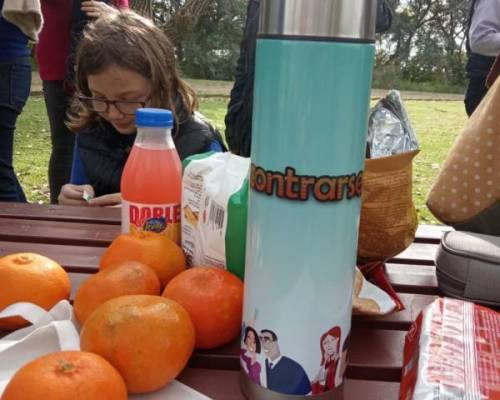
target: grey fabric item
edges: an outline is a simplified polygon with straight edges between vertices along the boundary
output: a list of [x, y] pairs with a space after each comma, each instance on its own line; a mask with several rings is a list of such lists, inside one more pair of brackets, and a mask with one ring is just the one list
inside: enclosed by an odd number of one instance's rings
[[500, 307], [500, 237], [461, 231], [452, 231], [445, 234], [438, 249], [436, 257], [436, 270], [439, 288], [443, 295], [467, 300], [492, 306]]

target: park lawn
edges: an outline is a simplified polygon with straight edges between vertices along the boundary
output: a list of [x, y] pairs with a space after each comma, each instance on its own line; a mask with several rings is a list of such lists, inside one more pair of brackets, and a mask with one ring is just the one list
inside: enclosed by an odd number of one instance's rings
[[[434, 224], [439, 223], [429, 211], [425, 205], [426, 196], [455, 138], [463, 126], [466, 119], [463, 103], [458, 101], [406, 101], [406, 105], [413, 125], [417, 133], [421, 149], [414, 162], [414, 200], [419, 216], [420, 223]], [[48, 203], [49, 195], [47, 179], [47, 169], [50, 150], [50, 132], [44, 104], [42, 97], [31, 96], [25, 109], [18, 121], [16, 134], [14, 156], [15, 167], [21, 183], [30, 202]], [[213, 121], [217, 128], [222, 132], [224, 128], [224, 117], [226, 110], [227, 98], [205, 98], [200, 100], [200, 111]]]

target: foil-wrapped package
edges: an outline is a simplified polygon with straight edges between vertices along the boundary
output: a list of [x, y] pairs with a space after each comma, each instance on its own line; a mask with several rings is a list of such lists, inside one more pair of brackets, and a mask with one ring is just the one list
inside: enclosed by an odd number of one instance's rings
[[399, 91], [395, 90], [391, 90], [386, 97], [380, 100], [372, 110], [369, 119], [367, 143], [367, 158], [379, 158], [408, 152], [419, 149], [418, 142], [414, 131], [405, 108]]

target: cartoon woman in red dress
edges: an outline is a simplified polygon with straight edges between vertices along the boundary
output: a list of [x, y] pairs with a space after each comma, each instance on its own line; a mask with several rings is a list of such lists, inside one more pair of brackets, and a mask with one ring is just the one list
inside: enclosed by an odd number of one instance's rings
[[340, 346], [341, 330], [339, 326], [335, 326], [321, 336], [320, 341], [320, 346], [322, 354], [321, 365], [319, 370], [316, 376], [311, 383], [312, 389], [312, 394], [319, 394], [334, 389], [338, 363], [340, 358]]

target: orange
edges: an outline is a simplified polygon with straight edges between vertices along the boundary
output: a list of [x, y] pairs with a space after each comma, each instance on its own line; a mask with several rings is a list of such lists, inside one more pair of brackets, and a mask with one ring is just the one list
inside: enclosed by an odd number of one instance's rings
[[75, 315], [79, 322], [83, 324], [93, 311], [101, 304], [110, 299], [125, 295], [141, 294], [160, 295], [160, 282], [155, 272], [149, 267], [144, 264], [134, 261], [128, 261], [120, 264], [112, 265], [87, 279], [79, 288], [74, 301], [74, 307]]
[[123, 379], [118, 372], [110, 363], [100, 356], [95, 354], [77, 351], [64, 351], [52, 353], [38, 358], [26, 364], [16, 373], [7, 386], [2, 396], [2, 400], [39, 400], [43, 399], [58, 400], [110, 400], [127, 400], [127, 391]]
[[195, 335], [194, 327], [186, 310], [174, 301], [159, 296], [141, 295], [133, 295], [119, 297], [108, 301], [98, 307], [90, 316], [84, 324], [81, 334], [81, 349], [99, 354], [108, 360], [122, 375], [130, 393], [144, 393], [156, 390], [168, 383], [176, 377], [186, 365], [194, 349]]
[[162, 295], [179, 303], [187, 310], [194, 324], [196, 332], [196, 348], [205, 349], [210, 349], [226, 343], [237, 337], [240, 332], [242, 320], [243, 294], [243, 284], [236, 276], [225, 270], [214, 267], [193, 267], [178, 275], [168, 283]]
[[[61, 300], [68, 299], [71, 291], [71, 283], [68, 275], [58, 263], [46, 257], [32, 253], [18, 253], [5, 256], [0, 259], [0, 310], [16, 302], [30, 302], [36, 304], [45, 309], [48, 310]], [[20, 317], [0, 318], [0, 330], [8, 330], [20, 328], [28, 324], [25, 320]]]
[[105, 251], [100, 260], [100, 269], [108, 268], [111, 265], [121, 263], [125, 261], [137, 261], [145, 264], [151, 267], [158, 274], [162, 288], [166, 285], [166, 283], [176, 275], [185, 269], [185, 257], [183, 251], [176, 243], [165, 236], [158, 233], [152, 232], [137, 231], [129, 234], [122, 234], [117, 237]]

